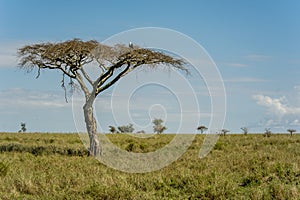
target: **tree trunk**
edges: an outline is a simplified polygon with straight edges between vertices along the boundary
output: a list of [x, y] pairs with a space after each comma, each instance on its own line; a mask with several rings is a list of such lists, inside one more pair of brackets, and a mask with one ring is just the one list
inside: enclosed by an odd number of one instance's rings
[[88, 100], [83, 107], [86, 126], [88, 132], [90, 143], [89, 151], [90, 155], [96, 156], [100, 156], [101, 154], [101, 148], [100, 143], [97, 137], [97, 125], [96, 120], [94, 116], [93, 109], [93, 100]]

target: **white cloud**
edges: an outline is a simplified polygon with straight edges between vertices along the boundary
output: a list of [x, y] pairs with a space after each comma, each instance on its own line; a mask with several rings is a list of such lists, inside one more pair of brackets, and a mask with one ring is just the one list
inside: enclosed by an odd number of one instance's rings
[[[283, 130], [284, 129], [295, 126], [299, 126], [300, 124], [300, 106], [296, 104], [291, 104], [289, 100], [286, 96], [282, 96], [279, 98], [274, 98], [264, 95], [253, 95], [253, 99], [255, 100], [257, 104], [266, 108], [267, 108], [267, 115], [260, 125], [262, 126], [275, 128]], [[299, 94], [300, 93], [292, 93], [295, 95], [289, 97], [291, 98], [295, 98], [294, 96]]]
[[270, 112], [279, 115], [295, 115], [300, 114], [300, 107], [294, 106], [288, 104], [288, 99], [284, 96], [283, 96], [279, 98], [272, 98], [268, 96], [260, 95], [255, 95], [254, 94], [253, 99], [255, 99], [257, 104], [263, 106], [267, 107]]
[[284, 103], [285, 101], [285, 97], [282, 97], [278, 99], [274, 98], [273, 100], [271, 97], [262, 95], [255, 95], [254, 94], [253, 99], [257, 101], [255, 102], [259, 105], [267, 107], [269, 112], [273, 113], [277, 115], [282, 115], [286, 114], [292, 110]]

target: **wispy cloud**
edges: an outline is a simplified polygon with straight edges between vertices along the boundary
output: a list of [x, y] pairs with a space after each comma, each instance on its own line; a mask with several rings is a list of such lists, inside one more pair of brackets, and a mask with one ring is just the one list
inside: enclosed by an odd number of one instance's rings
[[260, 54], [250, 54], [246, 56], [246, 59], [250, 61], [266, 61], [271, 59], [271, 56], [264, 55]]
[[296, 119], [294, 120], [293, 120], [290, 124], [294, 126], [300, 126], [300, 120]]
[[269, 80], [256, 78], [250, 77], [241, 77], [239, 78], [235, 78], [224, 80], [226, 82], [231, 82], [236, 83], [247, 82], [251, 83], [260, 82], [266, 82]]
[[241, 68], [248, 67], [248, 65], [243, 63], [224, 63], [224, 65], [232, 67]]
[[288, 61], [289, 63], [296, 64], [300, 64], [300, 59], [292, 59]]
[[4, 108], [12, 108], [16, 109], [25, 108], [45, 108], [43, 109], [59, 108], [63, 107], [70, 106], [70, 104], [67, 104], [64, 100], [64, 96], [62, 95], [58, 95], [57, 93], [53, 92], [46, 91], [42, 92], [27, 90], [20, 88], [13, 88], [1, 91], [0, 92], [0, 106]]

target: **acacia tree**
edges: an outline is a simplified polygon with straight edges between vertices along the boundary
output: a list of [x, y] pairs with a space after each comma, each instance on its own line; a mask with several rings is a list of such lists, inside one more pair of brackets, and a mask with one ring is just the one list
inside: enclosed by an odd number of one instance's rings
[[270, 129], [271, 128], [265, 128], [264, 136], [269, 137], [270, 137], [272, 133]]
[[248, 129], [247, 127], [241, 127], [242, 132], [243, 130], [244, 135], [247, 135], [249, 130]]
[[[29, 72], [33, 71], [37, 67], [37, 78], [40, 74], [40, 71], [46, 69], [59, 71], [63, 74], [62, 79], [62, 86], [65, 90], [65, 77], [69, 78], [71, 86], [77, 83], [84, 94], [85, 98], [85, 102], [83, 106], [84, 116], [86, 126], [90, 142], [89, 152], [93, 155], [101, 155], [101, 146], [96, 134], [97, 132], [97, 124], [94, 116], [93, 105], [95, 100], [98, 95], [109, 88], [124, 76], [135, 69], [141, 66], [146, 66], [153, 68], [161, 64], [188, 72], [182, 60], [166, 55], [165, 53], [132, 45], [128, 46], [118, 44], [114, 46], [108, 46], [100, 43], [94, 40], [88, 41], [83, 41], [79, 39], [74, 39], [58, 43], [43, 43], [24, 46], [18, 50], [18, 55], [20, 59], [19, 66]], [[91, 79], [91, 75], [87, 72], [86, 67], [88, 63], [96, 63], [99, 73], [95, 79]]]
[[230, 130], [224, 129], [222, 129], [221, 132], [223, 135], [224, 137], [229, 131], [230, 133]]
[[205, 127], [207, 126], [201, 125], [197, 127], [197, 131], [198, 129], [201, 133], [202, 135], [204, 132], [205, 131], [209, 128]]
[[21, 133], [25, 133], [27, 129], [26, 127], [26, 123], [22, 122], [21, 125], [21, 129], [17, 132]]
[[163, 121], [162, 119], [155, 119], [151, 122], [154, 124], [153, 129], [154, 133], [160, 134], [164, 132], [164, 131], [168, 128], [162, 125]]
[[294, 129], [288, 129], [287, 131], [289, 132], [291, 136], [292, 136], [295, 131], [296, 133], [296, 130]]

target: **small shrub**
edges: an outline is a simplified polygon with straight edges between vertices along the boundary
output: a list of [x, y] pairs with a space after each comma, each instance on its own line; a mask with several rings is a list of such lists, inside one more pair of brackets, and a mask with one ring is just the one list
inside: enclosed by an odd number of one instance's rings
[[84, 148], [80, 149], [74, 148], [63, 148], [52, 145], [48, 146], [26, 146], [21, 144], [13, 143], [9, 143], [11, 144], [6, 144], [0, 145], [0, 152], [16, 152], [23, 153], [27, 152], [32, 154], [36, 156], [45, 155], [49, 155], [56, 154], [72, 156], [81, 156], [88, 155], [88, 151]]
[[21, 178], [14, 180], [14, 186], [18, 192], [20, 192], [22, 194], [32, 195], [36, 195], [37, 194], [39, 190], [31, 181], [32, 180], [25, 180]]
[[214, 150], [223, 150], [224, 148], [224, 143], [220, 142], [217, 142], [214, 147]]
[[246, 177], [243, 179], [241, 184], [239, 185], [243, 187], [258, 185], [262, 183], [261, 182], [260, 177], [253, 175]]
[[7, 175], [9, 170], [9, 164], [5, 162], [1, 162], [0, 160], [0, 176], [2, 177]]
[[147, 149], [148, 145], [144, 143], [143, 143], [139, 145], [140, 149], [143, 151], [145, 151]]
[[133, 143], [129, 143], [125, 149], [127, 151], [132, 152], [134, 150], [135, 144]]

